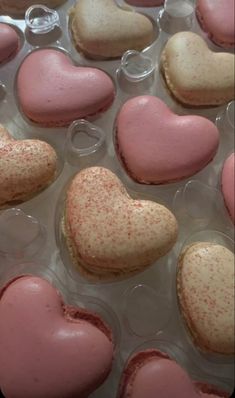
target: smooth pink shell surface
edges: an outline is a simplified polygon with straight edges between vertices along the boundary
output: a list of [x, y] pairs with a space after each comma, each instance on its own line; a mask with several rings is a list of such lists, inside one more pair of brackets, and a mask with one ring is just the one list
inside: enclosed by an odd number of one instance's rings
[[20, 43], [19, 37], [15, 30], [10, 26], [4, 23], [0, 23], [0, 63], [7, 61], [7, 60], [15, 55], [19, 48], [19, 41]]
[[138, 353], [133, 356], [128, 363], [124, 371], [124, 377], [120, 386], [119, 394], [118, 398], [201, 398], [211, 398], [228, 397], [227, 393], [217, 392], [214, 387], [208, 385], [195, 382], [191, 379], [184, 369], [179, 366], [174, 360], [170, 359], [167, 355], [156, 350], [147, 350]]
[[125, 0], [126, 2], [127, 3], [131, 5], [143, 7], [150, 7], [159, 6], [163, 4], [164, 2], [164, 0]]
[[223, 47], [234, 47], [235, 37], [235, 30], [234, 7], [234, 0], [197, 0], [197, 15], [202, 27], [208, 34], [211, 39], [217, 44]]
[[105, 334], [100, 329], [89, 322], [89, 314], [85, 319], [73, 318], [68, 311], [56, 289], [45, 280], [38, 277], [26, 276], [12, 281], [3, 291], [0, 302], [0, 388], [6, 398], [85, 398], [103, 382], [111, 368], [113, 353], [113, 344]]
[[235, 153], [232, 153], [227, 159], [224, 164], [222, 172], [222, 191], [225, 203], [225, 204], [232, 219], [235, 225]]
[[100, 70], [95, 68], [75, 66], [70, 58], [61, 51], [52, 49], [41, 49], [30, 54], [23, 62], [20, 68], [17, 80], [17, 88], [20, 107], [27, 117], [37, 123], [44, 125], [67, 125], [74, 120], [97, 114], [107, 109], [112, 103], [115, 93], [114, 85], [111, 79], [107, 74]]
[[150, 96], [141, 96], [128, 100], [121, 109], [117, 119], [117, 129], [116, 138], [117, 148], [120, 157], [127, 171], [131, 177], [140, 182], [158, 184], [175, 181], [191, 176], [206, 166], [213, 158], [217, 150], [219, 142], [219, 133], [217, 128], [212, 122], [205, 118], [197, 116], [179, 116], [173, 113], [162, 100], [156, 97]]

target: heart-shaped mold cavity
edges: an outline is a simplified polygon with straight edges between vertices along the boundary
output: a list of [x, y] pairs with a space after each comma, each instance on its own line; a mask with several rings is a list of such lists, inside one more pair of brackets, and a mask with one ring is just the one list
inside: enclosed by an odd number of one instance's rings
[[59, 16], [56, 10], [51, 10], [51, 9], [45, 6], [41, 5], [35, 5], [28, 8], [25, 14], [25, 21], [26, 25], [31, 32], [35, 34], [44, 34], [48, 33], [53, 30], [57, 25], [58, 27], [60, 23], [59, 20]]
[[104, 131], [100, 128], [89, 122], [83, 119], [72, 122], [68, 130], [68, 133], [66, 143], [67, 159], [70, 164], [75, 165], [83, 158], [96, 154], [104, 147], [105, 143], [105, 135]]
[[153, 63], [152, 59], [149, 57], [140, 52], [133, 50], [127, 50], [123, 55], [121, 61], [121, 69], [124, 74], [129, 81], [138, 82], [136, 81], [141, 81], [148, 77], [153, 73], [155, 69], [155, 65]]
[[42, 224], [35, 218], [31, 216], [26, 214], [20, 209], [13, 208], [5, 211], [1, 214], [0, 219], [0, 253], [8, 257], [20, 259], [33, 256], [43, 245], [45, 241], [46, 236], [46, 232]]
[[124, 312], [124, 319], [126, 324], [128, 328], [131, 333], [140, 337], [144, 337], [151, 336], [155, 335], [163, 329], [168, 321], [170, 316], [170, 305], [166, 297], [158, 295], [155, 290], [148, 286], [143, 284], [138, 285], [133, 287], [127, 291], [125, 295]]
[[194, 15], [194, 10], [195, 6], [194, 1], [190, 0], [165, 0], [164, 9], [160, 10], [158, 19], [159, 25], [164, 32], [171, 34], [173, 34], [180, 31], [184, 31], [191, 30], [193, 25]]

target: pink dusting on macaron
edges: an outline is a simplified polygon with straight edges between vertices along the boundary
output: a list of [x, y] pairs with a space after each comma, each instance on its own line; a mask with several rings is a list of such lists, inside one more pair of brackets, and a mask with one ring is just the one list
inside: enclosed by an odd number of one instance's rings
[[216, 388], [205, 384], [194, 382], [189, 376], [185, 370], [166, 354], [154, 349], [147, 349], [147, 350], [139, 352], [131, 357], [124, 370], [120, 385], [118, 398], [177, 398], [196, 398], [209, 397], [211, 398], [228, 397], [229, 395], [216, 390]]
[[17, 90], [20, 108], [27, 117], [33, 121], [42, 125], [49, 126], [60, 126], [67, 125], [76, 119], [83, 118], [105, 111], [112, 103], [114, 99], [115, 91], [114, 85], [110, 77], [104, 72], [95, 68], [75, 66], [69, 56], [58, 50], [52, 49], [41, 49], [30, 54], [23, 62], [19, 70], [17, 81]]
[[217, 44], [221, 46], [227, 48], [234, 47], [235, 41], [235, 33], [234, 4], [234, 0], [197, 0], [197, 6], [196, 10], [198, 19], [204, 31], [208, 33], [209, 38]]
[[28, 276], [23, 276], [9, 283], [1, 293], [0, 304], [0, 387], [5, 397], [24, 398], [72, 398], [76, 397], [87, 398], [105, 379], [111, 369], [113, 354], [113, 344], [110, 330], [97, 315], [88, 312], [75, 306], [71, 307], [64, 304], [58, 291], [47, 281], [38, 277]]
[[166, 183], [183, 179], [192, 175], [204, 168], [215, 156], [219, 142], [219, 133], [217, 128], [212, 122], [205, 118], [193, 115], [181, 116], [176, 115], [169, 109], [165, 103], [158, 98], [153, 96], [139, 96], [129, 100], [122, 106], [117, 119], [117, 129], [116, 138], [117, 150], [121, 160], [129, 175], [134, 179], [141, 183], [158, 184]]
[[0, 63], [5, 62], [12, 58], [17, 52], [19, 48], [20, 39], [16, 31], [9, 25], [4, 23], [0, 23]]
[[232, 153], [227, 159], [224, 164], [222, 172], [222, 191], [225, 203], [231, 218], [235, 224], [235, 153]]
[[146, 7], [150, 7], [159, 6], [163, 4], [164, 2], [164, 0], [125, 0], [126, 2], [127, 3], [134, 6]]

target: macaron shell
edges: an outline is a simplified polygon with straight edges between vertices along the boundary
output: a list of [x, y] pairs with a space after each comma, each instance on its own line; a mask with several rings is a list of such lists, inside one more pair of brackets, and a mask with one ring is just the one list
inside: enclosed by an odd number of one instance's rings
[[161, 55], [161, 66], [168, 88], [175, 98], [184, 104], [195, 106], [218, 105], [227, 103], [234, 98], [234, 54], [212, 52], [208, 47], [205, 41], [198, 35], [192, 32], [179, 32], [172, 36], [168, 41]]
[[233, 152], [226, 160], [223, 167], [222, 174], [222, 191], [225, 203], [231, 218], [235, 225], [235, 155]]
[[3, 126], [0, 126], [0, 208], [7, 206], [13, 203], [18, 203], [29, 199], [46, 187], [53, 181], [56, 175], [57, 165], [57, 156], [55, 151], [50, 145], [43, 141], [30, 139], [26, 140], [16, 140], [5, 130]]
[[20, 41], [19, 37], [16, 31], [11, 26], [4, 23], [0, 23], [0, 64], [7, 61], [15, 55], [19, 49]]
[[80, 397], [85, 398], [101, 384], [111, 369], [113, 350], [113, 344], [109, 337], [94, 324], [101, 324], [101, 320], [94, 320], [98, 317], [73, 306], [74, 313], [70, 316], [72, 310], [64, 305], [60, 296], [53, 286], [47, 281], [37, 277], [28, 276], [19, 278], [9, 284], [3, 292], [0, 301], [0, 385], [3, 393], [6, 397], [23, 398], [37, 398]]
[[177, 223], [173, 214], [165, 207], [155, 202], [143, 200], [133, 200], [129, 195], [119, 179], [110, 170], [100, 167], [93, 167], [83, 170], [74, 177], [67, 191], [63, 231], [65, 235], [68, 247], [74, 263], [85, 276], [90, 279], [115, 279], [142, 271], [170, 250], [174, 244], [177, 236]]
[[234, 47], [235, 34], [234, 7], [234, 0], [197, 0], [196, 10], [198, 19], [201, 24], [202, 28], [207, 32], [211, 40], [217, 44], [223, 47], [227, 48]]
[[17, 79], [17, 90], [20, 107], [24, 114], [31, 120], [44, 126], [63, 126], [68, 124], [77, 119], [87, 117], [105, 111], [113, 102], [115, 93], [115, 89], [111, 78], [104, 72], [96, 68], [84, 67], [78, 67], [74, 65], [69, 57], [59, 50], [49, 49], [43, 49], [33, 52], [24, 60], [20, 67]]
[[116, 139], [117, 149], [120, 158], [130, 176], [139, 182], [158, 184], [175, 181], [191, 176], [203, 168], [212, 160], [216, 153], [219, 142], [219, 132], [215, 125], [207, 119], [197, 116], [179, 116], [173, 113], [159, 98], [151, 96], [140, 96], [129, 100], [122, 106], [117, 118]]
[[234, 254], [224, 246], [208, 242], [199, 242], [191, 245], [184, 250], [179, 259], [178, 266], [177, 287], [180, 309], [190, 333], [196, 345], [204, 351], [230, 355], [234, 353]]
[[130, 9], [123, 9], [119, 7], [114, 0], [79, 0], [71, 11], [71, 30], [74, 42], [78, 50], [83, 52], [87, 56], [93, 58], [111, 58], [120, 57], [126, 51], [130, 49], [137, 50], [141, 50], [149, 45], [153, 41], [154, 35], [153, 25], [149, 18]]
[[0, 13], [5, 14], [19, 15], [23, 15], [25, 12], [30, 6], [39, 4], [44, 5], [50, 8], [52, 7], [56, 7], [64, 3], [67, 0], [40, 0], [40, 2], [37, 0], [0, 0]]
[[124, 369], [119, 387], [118, 398], [154, 398], [158, 397], [165, 398], [173, 398], [177, 397], [184, 398], [196, 398], [209, 397], [211, 398], [228, 397], [228, 394], [220, 391], [217, 391], [216, 388], [206, 384], [195, 382], [191, 379], [184, 369], [166, 354], [155, 349], [148, 348], [147, 350], [138, 352], [131, 357]]

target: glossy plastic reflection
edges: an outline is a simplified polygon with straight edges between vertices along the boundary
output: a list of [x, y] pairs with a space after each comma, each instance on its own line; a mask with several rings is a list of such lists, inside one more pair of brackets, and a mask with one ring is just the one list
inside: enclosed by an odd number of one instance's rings
[[159, 16], [159, 25], [163, 31], [169, 34], [173, 34], [182, 31], [186, 31], [191, 30], [193, 26], [194, 16], [194, 11], [195, 5], [192, 0], [165, 0], [164, 8], [160, 11]]
[[73, 122], [69, 127], [66, 142], [66, 153], [67, 161], [71, 164], [76, 166], [83, 160], [87, 157], [97, 154], [101, 149], [104, 149], [105, 143], [105, 135], [103, 130], [89, 122], [85, 120], [81, 119]]
[[31, 32], [35, 34], [44, 34], [48, 33], [53, 30], [57, 25], [58, 27], [60, 23], [59, 20], [59, 16], [57, 12], [57, 11], [49, 9], [48, 7], [41, 5], [35, 5], [28, 8], [25, 14], [25, 21], [26, 25]]
[[155, 69], [155, 65], [153, 63], [152, 59], [146, 55], [140, 52], [133, 50], [129, 50], [123, 54], [121, 61], [121, 70], [124, 74], [128, 81], [135, 82], [141, 81], [152, 75]]
[[235, 126], [235, 101], [232, 101], [226, 106], [227, 107], [220, 112], [219, 112], [216, 118], [216, 124], [217, 126], [223, 133], [228, 134], [234, 134]]

